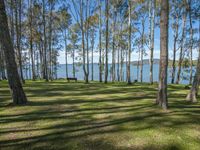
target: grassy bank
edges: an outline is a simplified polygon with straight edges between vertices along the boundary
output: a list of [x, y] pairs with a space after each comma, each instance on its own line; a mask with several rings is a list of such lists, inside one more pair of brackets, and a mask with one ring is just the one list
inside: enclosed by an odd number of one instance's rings
[[113, 84], [108, 84], [92, 83], [88, 84], [80, 83], [68, 83], [65, 81], [56, 81], [48, 83], [40, 81], [34, 82], [28, 81], [24, 87], [28, 97], [29, 101], [28, 105], [24, 106], [14, 106], [8, 105], [11, 101], [11, 99], [7, 82], [0, 82], [0, 150], [8, 149], [19, 150], [25, 149], [29, 150], [36, 149], [52, 150], [50, 149], [89, 150], [179, 150], [199, 150], [200, 146], [200, 103], [194, 104], [190, 104], [185, 101], [185, 97], [188, 91], [181, 85], [169, 85], [169, 104], [170, 108], [167, 112], [162, 110], [154, 104], [156, 93], [156, 85], [141, 84], [127, 85], [125, 83]]

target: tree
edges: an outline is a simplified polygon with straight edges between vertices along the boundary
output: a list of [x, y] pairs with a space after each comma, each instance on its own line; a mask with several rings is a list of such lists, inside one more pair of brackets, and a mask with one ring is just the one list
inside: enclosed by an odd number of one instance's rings
[[176, 66], [176, 57], [177, 45], [179, 34], [179, 28], [180, 12], [180, 8], [178, 7], [179, 3], [178, 1], [174, 0], [172, 2], [172, 16], [173, 24], [172, 22], [173, 38], [173, 54], [172, 67], [171, 82], [173, 85], [175, 80]]
[[197, 102], [197, 98], [199, 86], [200, 76], [200, 53], [199, 51], [198, 61], [196, 71], [192, 85], [192, 86], [189, 93], [188, 94], [186, 98], [188, 101], [193, 102], [191, 103]]
[[102, 43], [101, 38], [102, 32], [101, 34], [102, 30], [102, 26], [101, 13], [101, 0], [98, 0], [99, 10], [99, 81], [102, 82]]
[[3, 51], [5, 56], [6, 66], [8, 78], [10, 88], [13, 101], [14, 104], [18, 105], [27, 103], [27, 99], [21, 84], [19, 75], [17, 69], [17, 65], [15, 61], [14, 49], [13, 46], [9, 32], [8, 26], [6, 13], [5, 8], [4, 0], [0, 0], [0, 43], [2, 46]]
[[131, 1], [129, 0], [129, 9], [128, 7], [129, 11], [129, 14], [128, 12], [129, 16], [129, 25], [128, 29], [129, 27], [128, 33], [129, 31], [129, 36], [128, 51], [128, 59], [127, 72], [127, 76], [128, 84], [131, 84], [130, 67], [131, 59], [131, 27], [132, 29], [131, 24], [131, 10], [132, 4], [131, 6]]
[[160, 26], [160, 67], [159, 78], [159, 82], [158, 93], [156, 102], [164, 109], [166, 110], [168, 107], [167, 89], [167, 77], [168, 59], [168, 30], [169, 6], [169, 1], [167, 0], [162, 0], [161, 3], [161, 9]]
[[105, 55], [106, 55], [105, 58], [105, 81], [103, 82], [107, 83], [108, 77], [108, 49], [109, 39], [108, 35], [109, 37], [108, 33], [109, 31], [107, 30], [109, 30], [108, 26], [109, 20], [109, 0], [105, 0], [105, 3], [106, 7], [105, 5], [106, 9], [106, 40]]
[[181, 73], [182, 67], [181, 69], [184, 55], [184, 50], [183, 52], [184, 48], [185, 41], [186, 29], [186, 19], [187, 15], [186, 6], [186, 0], [183, 0], [183, 5], [184, 9], [183, 12], [182, 27], [182, 33], [180, 43], [180, 50], [179, 59], [178, 66], [177, 77], [176, 84], [179, 84], [180, 82]]
[[[197, 102], [197, 97], [199, 88], [200, 76], [200, 42], [198, 42], [198, 46], [199, 50], [198, 60], [197, 64], [196, 71], [192, 85], [192, 86], [189, 93], [188, 94], [186, 98], [188, 100], [191, 102]], [[200, 39], [200, 17], [199, 19], [199, 41]]]
[[155, 21], [155, 6], [156, 0], [150, 0], [149, 3], [149, 40], [150, 54], [150, 58], [149, 62], [150, 66], [150, 83], [153, 84], [153, 60], [154, 44], [154, 37]]

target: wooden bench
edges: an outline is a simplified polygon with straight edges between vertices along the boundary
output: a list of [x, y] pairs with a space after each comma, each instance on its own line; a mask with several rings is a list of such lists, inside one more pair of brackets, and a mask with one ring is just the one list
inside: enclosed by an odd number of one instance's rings
[[77, 78], [72, 77], [68, 77], [67, 79], [69, 83], [71, 79], [72, 80], [73, 80], [77, 82]]

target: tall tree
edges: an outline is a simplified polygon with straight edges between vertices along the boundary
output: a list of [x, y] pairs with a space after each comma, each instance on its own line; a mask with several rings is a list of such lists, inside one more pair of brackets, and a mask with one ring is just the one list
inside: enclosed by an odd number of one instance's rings
[[180, 8], [177, 6], [179, 5], [178, 1], [174, 0], [172, 2], [172, 18], [173, 22], [172, 22], [173, 38], [173, 54], [172, 67], [171, 82], [173, 85], [175, 81], [176, 69], [176, 57], [177, 45], [179, 34], [179, 28], [180, 12]]
[[101, 38], [102, 40], [101, 36], [102, 38], [102, 22], [101, 18], [102, 20], [101, 16], [102, 18], [101, 11], [101, 0], [98, 0], [99, 10], [99, 81], [102, 82], [102, 43]]
[[129, 0], [129, 9], [128, 7], [129, 11], [128, 10], [129, 14], [128, 12], [129, 16], [128, 19], [129, 17], [129, 27], [127, 28], [129, 28], [128, 32], [129, 36], [128, 51], [128, 59], [127, 72], [127, 76], [128, 84], [131, 84], [131, 77], [130, 72], [131, 72], [130, 68], [131, 58], [131, 33], [132, 35], [131, 31], [131, 27], [132, 29], [131, 24], [131, 10], [132, 4], [131, 6], [131, 1]]
[[27, 99], [22, 87], [22, 84], [21, 84], [19, 75], [17, 69], [17, 65], [15, 61], [15, 58], [13, 44], [10, 37], [9, 30], [8, 26], [6, 13], [4, 0], [0, 0], [0, 45], [2, 45], [3, 53], [4, 51], [6, 64], [8, 78], [9, 84], [10, 89], [14, 105], [15, 104], [25, 104], [27, 103]]
[[179, 84], [180, 82], [181, 76], [182, 64], [184, 56], [184, 46], [185, 42], [186, 30], [186, 21], [187, 15], [186, 4], [186, 0], [183, 0], [183, 10], [184, 8], [182, 15], [183, 13], [182, 26], [182, 32], [180, 44], [180, 51], [178, 64], [178, 68], [177, 75], [176, 84]]
[[105, 81], [103, 82], [107, 83], [108, 77], [108, 51], [109, 37], [108, 38], [109, 34], [108, 36], [109, 28], [109, 0], [105, 0], [106, 14], [106, 40], [105, 55]]
[[193, 81], [192, 86], [189, 93], [188, 94], [186, 98], [188, 100], [192, 102], [197, 102], [197, 97], [199, 88], [200, 76], [200, 16], [199, 19], [199, 40], [198, 45], [199, 51], [198, 60], [197, 64], [196, 71]]
[[150, 66], [150, 83], [153, 84], [153, 60], [154, 44], [154, 37], [155, 21], [155, 12], [156, 0], [150, 0], [149, 3], [149, 42], [150, 54], [150, 58], [149, 62]]
[[169, 6], [169, 1], [167, 0], [162, 0], [161, 3], [161, 9], [160, 26], [160, 65], [159, 80], [158, 93], [156, 102], [164, 109], [167, 109], [168, 107], [167, 89], [167, 77], [168, 59], [168, 30]]

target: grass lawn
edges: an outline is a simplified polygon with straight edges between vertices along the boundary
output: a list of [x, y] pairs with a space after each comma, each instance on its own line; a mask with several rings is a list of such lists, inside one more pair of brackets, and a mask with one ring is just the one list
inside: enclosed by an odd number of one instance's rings
[[28, 80], [24, 88], [26, 92], [29, 102], [26, 106], [10, 106], [11, 99], [7, 82], [0, 82], [0, 150], [30, 150], [34, 149], [41, 150], [107, 150], [200, 150], [200, 102], [196, 104], [186, 103], [185, 98], [188, 90], [185, 90], [183, 85], [169, 85], [169, 102], [170, 110], [164, 111], [154, 104], [156, 96], [156, 85], [151, 86], [147, 84], [142, 84], [126, 85], [125, 83], [107, 84], [108, 85], [93, 82], [89, 84], [79, 83], [70, 83], [62, 80], [48, 83], [40, 81], [32, 82]]

